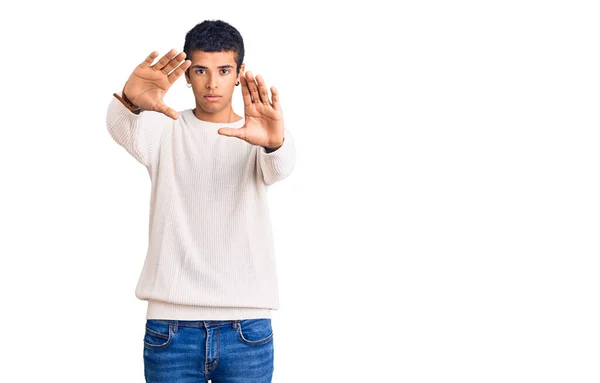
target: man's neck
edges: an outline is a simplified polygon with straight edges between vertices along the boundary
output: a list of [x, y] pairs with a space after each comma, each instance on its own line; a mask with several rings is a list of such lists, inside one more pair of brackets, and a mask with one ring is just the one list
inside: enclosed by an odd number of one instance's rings
[[219, 123], [231, 123], [239, 120], [243, 117], [237, 115], [232, 108], [230, 108], [223, 110], [218, 113], [210, 113], [204, 112], [201, 108], [197, 107], [193, 110], [194, 115], [200, 120], [208, 122]]

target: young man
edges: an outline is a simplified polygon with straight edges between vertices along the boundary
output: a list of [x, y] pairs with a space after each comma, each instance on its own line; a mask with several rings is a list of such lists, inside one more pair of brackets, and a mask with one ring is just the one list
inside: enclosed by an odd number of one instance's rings
[[[243, 38], [234, 27], [222, 21], [203, 21], [187, 33], [183, 52], [170, 51], [155, 63], [158, 53], [153, 52], [132, 73], [120, 94], [115, 94], [107, 112], [107, 128], [112, 138], [147, 168], [151, 181], [148, 251], [135, 294], [137, 298], [148, 302], [144, 340], [144, 368], [147, 382], [249, 382], [271, 382], [274, 354], [270, 311], [279, 308], [278, 287], [271, 226], [267, 201], [268, 186], [287, 177], [294, 170], [295, 148], [292, 136], [284, 126], [278, 91], [272, 86], [270, 97], [263, 78], [245, 71]], [[195, 97], [195, 108], [178, 113], [164, 104], [163, 97], [174, 82], [183, 74]], [[237, 115], [232, 108], [232, 94], [240, 83], [244, 102], [244, 116]]]

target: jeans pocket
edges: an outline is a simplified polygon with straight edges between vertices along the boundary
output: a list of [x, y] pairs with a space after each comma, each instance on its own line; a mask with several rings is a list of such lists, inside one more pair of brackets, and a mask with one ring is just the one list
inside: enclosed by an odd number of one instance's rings
[[273, 332], [270, 318], [261, 318], [259, 319], [249, 319], [240, 321], [238, 328], [238, 338], [245, 344], [255, 346], [265, 344], [273, 339]]
[[145, 347], [152, 349], [161, 349], [167, 347], [172, 341], [174, 334], [173, 329], [173, 325], [162, 321], [156, 320], [147, 320], [146, 323], [145, 332], [143, 341]]

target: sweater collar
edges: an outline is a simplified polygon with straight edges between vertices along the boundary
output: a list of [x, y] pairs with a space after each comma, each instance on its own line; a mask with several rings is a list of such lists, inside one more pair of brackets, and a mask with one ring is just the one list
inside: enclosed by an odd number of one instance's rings
[[208, 129], [216, 129], [228, 127], [235, 128], [242, 128], [245, 122], [244, 118], [230, 123], [223, 123], [211, 122], [198, 119], [194, 114], [192, 109], [186, 109], [182, 114], [185, 121], [190, 125], [194, 127]]

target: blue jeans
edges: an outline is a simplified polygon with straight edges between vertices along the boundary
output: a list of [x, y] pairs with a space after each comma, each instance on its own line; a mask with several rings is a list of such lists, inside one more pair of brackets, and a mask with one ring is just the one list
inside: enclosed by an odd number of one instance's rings
[[206, 383], [209, 379], [213, 383], [270, 383], [274, 369], [274, 355], [273, 334], [270, 317], [261, 319], [198, 321], [147, 319], [144, 340], [144, 374], [147, 383]]

